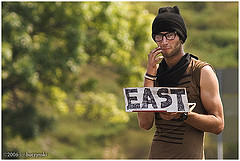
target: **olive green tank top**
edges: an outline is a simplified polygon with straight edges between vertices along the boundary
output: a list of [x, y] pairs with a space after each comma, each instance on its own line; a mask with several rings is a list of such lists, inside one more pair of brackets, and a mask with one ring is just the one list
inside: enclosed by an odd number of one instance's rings
[[[156, 131], [152, 143], [149, 155], [149, 159], [204, 159], [204, 132], [197, 129], [191, 126], [184, 122], [181, 122], [177, 120], [169, 120], [171, 121], [164, 120], [160, 117], [159, 113], [155, 113], [155, 121]], [[187, 91], [188, 99], [188, 103], [196, 103], [196, 106], [193, 111], [202, 114], [207, 114], [202, 104], [200, 97], [200, 79], [201, 69], [205, 66], [210, 64], [191, 58], [191, 61], [188, 67], [182, 77], [178, 83], [177, 87], [185, 87]]]

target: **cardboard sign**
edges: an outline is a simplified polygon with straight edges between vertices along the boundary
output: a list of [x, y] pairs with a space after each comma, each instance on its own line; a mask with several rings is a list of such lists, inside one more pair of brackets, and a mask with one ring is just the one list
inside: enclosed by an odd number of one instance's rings
[[124, 95], [125, 99], [125, 104], [126, 112], [148, 112], [146, 111], [153, 112], [189, 112], [189, 108], [188, 104], [186, 88], [158, 87], [133, 87], [129, 88], [123, 88]]

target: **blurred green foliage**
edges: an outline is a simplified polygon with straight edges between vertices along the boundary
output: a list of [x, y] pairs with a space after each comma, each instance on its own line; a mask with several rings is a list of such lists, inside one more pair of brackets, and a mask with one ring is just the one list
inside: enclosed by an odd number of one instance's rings
[[[218, 68], [237, 67], [238, 63], [238, 4], [234, 2], [199, 2], [195, 3], [183, 2], [90, 2], [2, 2], [2, 138], [2, 152], [48, 152], [48, 158], [78, 159], [105, 158], [146, 158], [153, 134], [153, 130], [145, 132], [138, 128], [136, 114], [126, 113], [124, 107], [122, 87], [142, 86], [143, 76], [146, 66], [148, 52], [156, 46], [151, 38], [151, 24], [159, 7], [178, 5], [185, 20], [188, 28], [188, 38], [185, 45], [185, 51], [195, 54]], [[237, 155], [234, 150], [225, 150], [226, 156]], [[232, 149], [236, 149], [235, 145], [228, 145]]]

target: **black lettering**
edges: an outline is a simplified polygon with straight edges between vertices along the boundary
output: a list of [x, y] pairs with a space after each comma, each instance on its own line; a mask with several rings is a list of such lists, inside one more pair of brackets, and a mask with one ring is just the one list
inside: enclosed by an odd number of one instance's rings
[[[153, 109], [154, 108], [157, 108], [157, 105], [155, 100], [150, 89], [149, 88], [145, 88], [144, 91], [143, 95], [142, 108], [148, 108], [148, 105], [151, 104], [152, 104]], [[151, 99], [148, 99], [149, 98]]]
[[165, 108], [171, 105], [172, 103], [172, 98], [168, 95], [162, 95], [162, 93], [168, 93], [168, 89], [166, 88], [162, 88], [157, 91], [157, 95], [161, 98], [165, 98], [167, 100], [163, 102], [161, 102], [161, 108]]
[[132, 104], [131, 101], [137, 101], [138, 100], [136, 96], [132, 97], [128, 94], [131, 93], [138, 93], [138, 91], [135, 87], [135, 89], [125, 89], [126, 96], [128, 101], [127, 110], [132, 109], [136, 109], [140, 108], [140, 103]]
[[184, 105], [182, 100], [182, 96], [181, 95], [185, 94], [185, 90], [183, 89], [170, 89], [171, 93], [172, 94], [176, 94], [177, 96], [177, 101], [178, 111], [186, 111], [184, 109]]

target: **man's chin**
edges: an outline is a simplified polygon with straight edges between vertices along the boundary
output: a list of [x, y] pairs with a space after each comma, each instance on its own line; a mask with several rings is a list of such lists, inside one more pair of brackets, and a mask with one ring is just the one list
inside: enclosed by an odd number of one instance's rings
[[163, 57], [166, 58], [171, 58], [175, 56], [175, 54], [169, 53], [171, 54], [167, 53], [162, 53]]
[[162, 53], [162, 54], [164, 58], [168, 58], [169, 56], [169, 54], [167, 53]]

